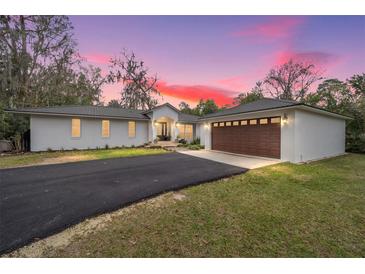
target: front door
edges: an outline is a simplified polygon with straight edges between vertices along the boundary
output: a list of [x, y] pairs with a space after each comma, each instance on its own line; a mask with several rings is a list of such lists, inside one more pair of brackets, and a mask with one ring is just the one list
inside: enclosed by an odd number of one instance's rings
[[161, 134], [163, 137], [167, 137], [167, 122], [163, 122], [159, 123], [161, 124]]
[[156, 126], [157, 130], [157, 135], [160, 139], [165, 140], [163, 139], [167, 138], [168, 134], [167, 126], [167, 122], [158, 122]]

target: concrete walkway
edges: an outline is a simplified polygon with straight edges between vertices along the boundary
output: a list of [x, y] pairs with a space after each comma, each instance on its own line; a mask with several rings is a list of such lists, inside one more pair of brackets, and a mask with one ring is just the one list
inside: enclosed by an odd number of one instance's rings
[[210, 160], [231, 165], [235, 166], [249, 169], [253, 169], [262, 167], [279, 163], [282, 162], [278, 159], [260, 157], [232, 154], [223, 152], [204, 150], [193, 151], [192, 149], [187, 151], [179, 151], [179, 153]]

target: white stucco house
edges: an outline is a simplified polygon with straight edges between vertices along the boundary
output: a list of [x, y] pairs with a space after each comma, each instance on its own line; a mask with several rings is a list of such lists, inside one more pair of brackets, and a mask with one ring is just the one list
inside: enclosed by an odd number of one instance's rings
[[67, 106], [40, 108], [28, 108], [5, 111], [14, 113], [30, 115], [31, 151], [86, 149], [109, 147], [134, 146], [139, 146], [158, 139], [169, 139], [173, 141], [180, 137], [189, 141], [198, 138], [205, 149], [231, 153], [273, 158], [296, 163], [340, 155], [345, 152], [345, 134], [346, 120], [351, 118], [293, 101], [265, 98], [254, 102], [241, 105], [201, 117], [182, 113], [168, 102], [148, 111], [92, 106]]

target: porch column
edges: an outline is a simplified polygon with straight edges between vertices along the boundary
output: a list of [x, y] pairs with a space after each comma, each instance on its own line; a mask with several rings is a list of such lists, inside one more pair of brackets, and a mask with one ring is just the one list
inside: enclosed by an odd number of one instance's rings
[[171, 141], [175, 141], [176, 137], [177, 139], [178, 134], [176, 124], [177, 123], [174, 119], [171, 123]]

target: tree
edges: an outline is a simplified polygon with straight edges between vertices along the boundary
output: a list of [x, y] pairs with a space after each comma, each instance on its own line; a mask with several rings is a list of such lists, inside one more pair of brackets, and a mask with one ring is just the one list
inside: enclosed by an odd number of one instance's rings
[[251, 91], [245, 93], [241, 93], [236, 97], [232, 100], [235, 100], [232, 102], [236, 105], [248, 103], [256, 101], [263, 98], [263, 86], [262, 88], [263, 83], [260, 81], [256, 82], [256, 83], [255, 87], [251, 89]]
[[293, 60], [289, 60], [288, 62], [276, 68], [271, 69], [264, 81], [265, 86], [267, 90], [273, 97], [283, 99], [290, 100], [303, 101], [308, 93], [310, 87], [317, 81], [322, 79], [320, 71], [316, 70], [314, 64], [306, 64], [302, 62], [294, 62]]
[[201, 99], [194, 110], [195, 111], [193, 111], [195, 115], [199, 115], [200, 116], [216, 112], [220, 109], [219, 108], [213, 99], [206, 99], [205, 101], [202, 99]]
[[313, 94], [307, 96], [307, 100], [310, 104], [314, 104], [333, 112], [346, 113], [349, 107], [353, 102], [353, 95], [350, 91], [349, 86], [345, 83], [337, 79], [327, 79], [318, 85], [317, 92]]
[[112, 99], [110, 102], [109, 100], [108, 107], [119, 107], [120, 109], [121, 106], [119, 101], [115, 99]]
[[194, 114], [194, 111], [193, 110], [188, 103], [182, 101], [182, 102], [179, 103], [179, 110], [183, 113], [190, 114]]
[[365, 97], [365, 73], [360, 74], [362, 75], [354, 75], [348, 80], [347, 80], [349, 84], [354, 91], [356, 95], [362, 96]]
[[[99, 104], [102, 92], [101, 87], [105, 82], [99, 68], [83, 65], [83, 61], [79, 56], [73, 34], [73, 27], [68, 17], [64, 16], [0, 16], [0, 108], [10, 108], [48, 106], [70, 104]], [[9, 138], [21, 133], [30, 127], [25, 118], [8, 114], [3, 114], [0, 124], [2, 130], [0, 138]]]
[[145, 66], [143, 61], [138, 60], [133, 52], [129, 55], [125, 50], [121, 52], [121, 57], [111, 59], [111, 70], [108, 77], [111, 83], [122, 82], [123, 84], [123, 88], [121, 92], [121, 98], [120, 103], [122, 107], [136, 109], [148, 110], [156, 106], [159, 101], [155, 98], [161, 95], [157, 88], [157, 76], [149, 76], [148, 70]]
[[349, 122], [347, 128], [347, 132], [349, 132], [347, 140], [348, 147], [350, 148], [349, 150], [356, 152], [365, 152], [365, 73], [357, 75], [353, 75], [347, 82], [354, 95], [355, 98], [352, 110], [352, 116], [354, 119]]

